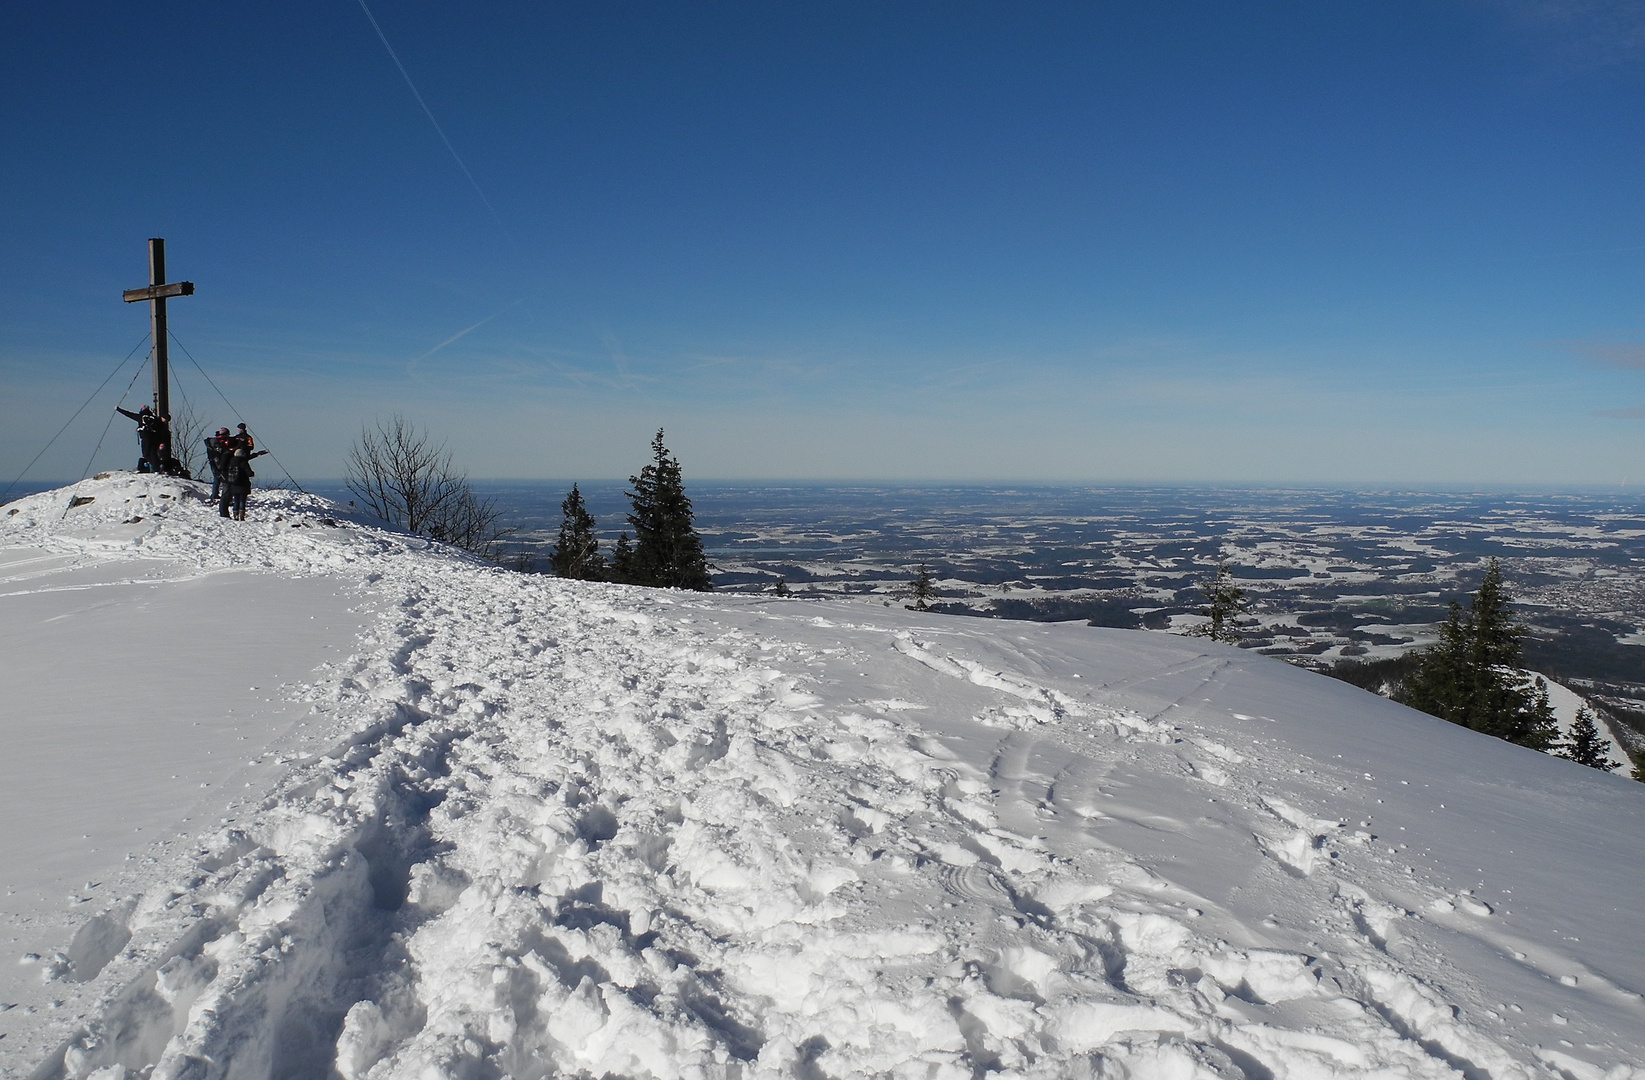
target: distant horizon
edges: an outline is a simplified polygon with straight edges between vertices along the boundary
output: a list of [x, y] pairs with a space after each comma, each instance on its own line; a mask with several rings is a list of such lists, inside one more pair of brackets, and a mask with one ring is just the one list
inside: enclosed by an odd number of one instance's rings
[[[1007, 490], [1136, 489], [1393, 494], [1444, 493], [1602, 494], [1636, 490], [1645, 495], [1645, 483], [1521, 483], [1474, 481], [1362, 481], [1346, 482], [1174, 480], [1082, 480], [895, 478], [787, 478], [687, 477], [685, 481], [688, 496], [695, 487], [733, 487], [783, 489], [850, 487], [867, 489], [954, 490]], [[573, 485], [627, 486], [630, 477], [468, 477], [469, 483], [480, 487], [514, 485], [569, 487]], [[21, 480], [7, 501], [43, 491], [69, 487], [93, 477], [89, 475], [79, 480]], [[340, 491], [346, 489], [346, 479], [339, 477], [310, 477], [297, 480], [302, 486]], [[264, 489], [286, 486], [279, 481], [257, 485]], [[210, 482], [209, 474], [195, 480]]]

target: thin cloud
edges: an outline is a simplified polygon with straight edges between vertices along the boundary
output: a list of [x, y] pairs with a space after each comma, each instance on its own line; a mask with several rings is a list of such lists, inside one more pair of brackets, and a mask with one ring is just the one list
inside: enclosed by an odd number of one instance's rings
[[1645, 52], [1645, 6], [1634, 0], [1487, 0], [1490, 5], [1505, 13], [1561, 70], [1574, 74], [1636, 63]]
[[1616, 341], [1576, 341], [1560, 343], [1572, 354], [1589, 362], [1608, 367], [1627, 369], [1645, 369], [1645, 344]]
[[407, 373], [415, 377], [417, 376], [416, 368], [419, 363], [502, 315], [522, 301], [516, 300], [493, 314], [459, 331], [435, 345], [424, 353], [407, 362]]
[[1598, 410], [1595, 415], [1611, 419], [1645, 419], [1645, 406], [1626, 408]]
[[636, 379], [630, 368], [627, 358], [620, 343], [615, 334], [609, 331], [602, 331], [599, 335], [600, 341], [606, 348], [609, 359], [618, 376], [618, 385], [624, 389], [633, 389], [636, 385]]
[[391, 45], [365, 0], [358, 0], [359, 5], [397, 68], [414, 97], [448, 151], [500, 229], [506, 232], [501, 219], [469, 168], [460, 156], [427, 104], [398, 55]]

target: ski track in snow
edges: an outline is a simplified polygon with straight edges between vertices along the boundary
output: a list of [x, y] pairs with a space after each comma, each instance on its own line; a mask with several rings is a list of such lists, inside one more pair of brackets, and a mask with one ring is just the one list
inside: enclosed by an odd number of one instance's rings
[[[0, 540], [52, 553], [1, 567], [0, 589], [26, 588], [53, 558], [168, 558], [202, 573], [232, 567], [344, 575], [379, 596], [381, 613], [354, 652], [304, 689], [336, 743], [289, 773], [252, 819], [210, 834], [138, 891], [87, 920], [45, 973], [83, 987], [85, 1021], [35, 1061], [7, 1061], [5, 1076], [203, 1078], [320, 1077], [849, 1077], [1421, 1078], [1616, 1080], [1645, 1077], [1614, 1049], [1518, 1043], [1455, 1004], [1470, 980], [1402, 944], [1418, 923], [1564, 977], [1645, 1027], [1637, 992], [1549, 947], [1491, 926], [1492, 906], [1464, 892], [1425, 889], [1371, 833], [1307, 807], [1263, 778], [1306, 763], [1273, 744], [1234, 746], [1203, 730], [1108, 704], [1121, 685], [1044, 686], [1026, 652], [1007, 668], [969, 647], [1001, 625], [572, 583], [498, 572], [428, 544], [337, 518], [337, 508], [302, 496], [259, 493], [253, 523], [220, 526], [180, 483], [119, 475], [84, 487], [101, 501], [63, 514], [65, 491], [24, 499]], [[1178, 882], [1139, 845], [1199, 831], [1271, 871], [1264, 880], [1308, 914], [1314, 949]], [[1202, 808], [1129, 799], [1124, 778], [1151, 769], [1194, 792]], [[137, 488], [174, 494], [165, 512], [128, 525], [110, 503]], [[1226, 661], [1208, 655], [1181, 665], [1198, 687], [1180, 700], [1211, 698]]]

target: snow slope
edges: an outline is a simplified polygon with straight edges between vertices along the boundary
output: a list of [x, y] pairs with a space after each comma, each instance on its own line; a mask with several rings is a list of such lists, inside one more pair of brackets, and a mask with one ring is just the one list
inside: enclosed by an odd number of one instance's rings
[[[1580, 709], [1587, 703], [1578, 693], [1539, 672], [1528, 670], [1524, 673], [1532, 679], [1542, 678], [1548, 687], [1549, 699], [1562, 739], [1568, 740]], [[1594, 717], [1595, 725], [1605, 745], [1609, 760], [1617, 764], [1618, 769], [1625, 774], [1631, 771], [1631, 760], [1606, 719], [1596, 711]]]
[[[236, 721], [252, 752], [218, 772], [210, 738], [189, 764], [222, 785], [172, 804], [175, 842], [120, 863], [25, 974], [0, 1017], [5, 1076], [304, 1077], [974, 1077], [1645, 1077], [1645, 942], [1634, 908], [1645, 880], [1645, 786], [1479, 736], [1273, 660], [1170, 635], [932, 616], [862, 605], [684, 594], [518, 577], [353, 521], [307, 496], [258, 494], [250, 523], [219, 521], [188, 484], [118, 474], [77, 488], [97, 501], [68, 510], [69, 490], [29, 497], [0, 515], [5, 577], [24, 559], [59, 559], [85, 582], [108, 580], [106, 626], [135, 602], [205, 618], [226, 591], [262, 597], [292, 627], [308, 603], [316, 625], [258, 656], [232, 633], [200, 646], [208, 667], [238, 654], [266, 713]], [[132, 657], [108, 653], [96, 635], [68, 634], [3, 687], [8, 737], [18, 685], [134, 678]], [[66, 729], [54, 757], [43, 734], [34, 800], [51, 798], [55, 773], [117, 768], [103, 746], [74, 746]], [[0, 632], [22, 642], [50, 615], [34, 593], [0, 596]]]

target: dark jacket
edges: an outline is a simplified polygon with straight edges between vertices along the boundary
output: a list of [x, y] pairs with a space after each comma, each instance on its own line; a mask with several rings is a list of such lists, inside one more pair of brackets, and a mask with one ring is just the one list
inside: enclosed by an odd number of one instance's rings
[[266, 450], [248, 454], [241, 448], [226, 458], [220, 469], [222, 481], [232, 487], [244, 487], [249, 489], [254, 473], [250, 466], [250, 460], [268, 453]]
[[222, 472], [230, 452], [225, 438], [214, 435], [204, 439], [208, 463], [212, 471], [219, 474]]

